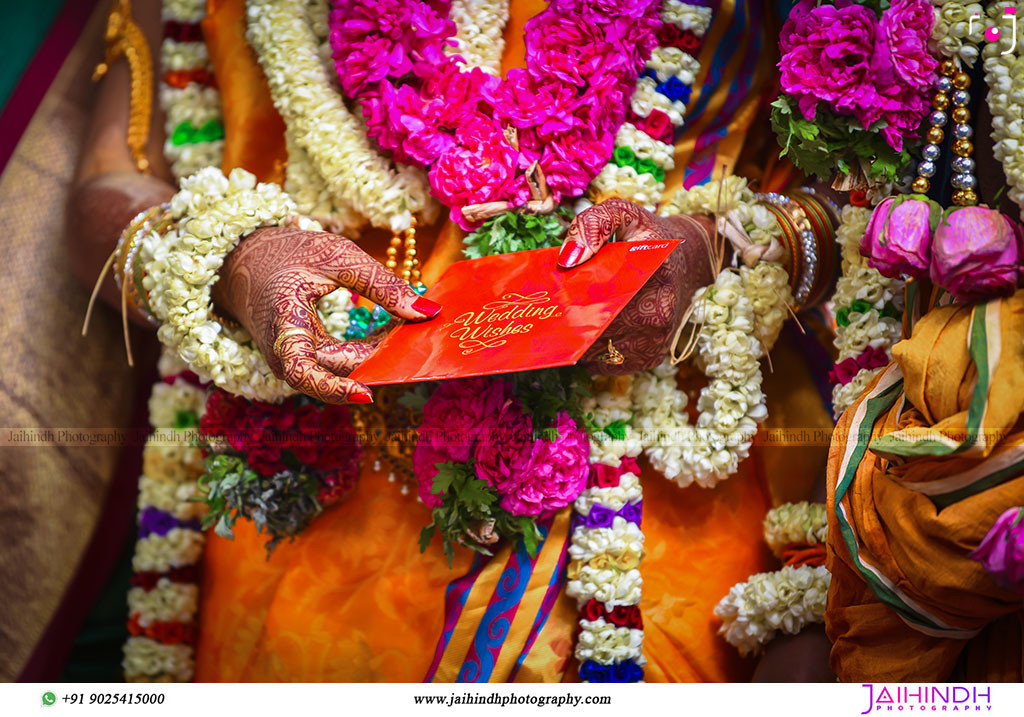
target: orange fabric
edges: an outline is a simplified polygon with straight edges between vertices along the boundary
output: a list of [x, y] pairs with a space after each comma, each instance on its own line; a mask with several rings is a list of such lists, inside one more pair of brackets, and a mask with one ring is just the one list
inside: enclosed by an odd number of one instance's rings
[[[359, 487], [346, 502], [325, 512], [298, 540], [283, 544], [265, 561], [263, 540], [246, 521], [237, 523], [233, 542], [211, 535], [206, 551], [196, 675], [198, 681], [420, 681], [427, 672], [442, 625], [446, 583], [467, 572], [470, 555], [460, 550], [451, 570], [436, 543], [422, 556], [416, 547], [420, 528], [430, 520], [427, 510], [411, 496], [406, 496], [367, 460]], [[712, 609], [733, 584], [776, 564], [761, 539], [763, 513], [778, 499], [806, 499], [824, 464], [824, 449], [783, 450], [778, 442], [763, 447], [760, 440], [737, 474], [712, 491], [693, 486], [682, 491], [649, 468], [644, 470], [646, 557], [642, 568], [648, 681], [732, 681], [748, 679], [754, 666], [718, 636]], [[772, 421], [796, 421], [795, 425], [818, 429], [831, 425], [795, 349], [780, 341], [782, 356], [773, 375], [766, 376]], [[573, 681], [577, 677], [571, 657], [576, 631], [576, 604], [562, 593], [516, 681]], [[254, 157], [279, 156], [278, 136], [266, 124], [242, 122], [232, 113], [226, 138], [225, 169], [234, 161], [251, 168]], [[460, 256], [462, 233], [448, 222], [442, 222], [431, 254], [431, 228], [418, 231], [425, 280], [431, 281]], [[224, 94], [226, 108], [237, 100], [242, 107], [266, 109], [270, 100], [264, 82], [253, 83], [251, 54], [236, 45], [240, 57], [216, 68], [221, 86], [242, 87], [223, 78], [238, 67], [248, 74], [247, 97]], [[512, 0], [504, 69], [523, 63], [522, 25], [546, 5], [540, 0]], [[234, 23], [235, 42], [241, 42], [237, 20], [238, 0], [211, 3], [217, 22]], [[373, 231], [360, 241], [373, 255], [382, 256], [387, 236]], [[228, 32], [218, 23], [214, 33]]]
[[[969, 557], [1004, 510], [1024, 503], [1024, 476], [1018, 475], [939, 508], [929, 495], [918, 490], [924, 481], [952, 481], [974, 469], [983, 469], [984, 457], [1019, 448], [1024, 438], [1021, 431], [1024, 402], [1018, 383], [1024, 373], [1024, 290], [1016, 295], [987, 303], [988, 365], [993, 375], [979, 432], [991, 438], [984, 450], [971, 448], [959, 454], [911, 456], [898, 465], [880, 455], [877, 443], [864, 454], [840, 506], [856, 538], [857, 556], [880, 572], [906, 597], [905, 601], [964, 634], [930, 636], [906, 624], [896, 612], [883, 604], [862, 577], [842, 537], [836, 511], [828, 512], [828, 566], [832, 573], [825, 622], [832, 643], [831, 663], [839, 679], [853, 681], [945, 681], [971, 635], [994, 621], [1021, 611], [1021, 596], [1000, 587], [982, 565]], [[854, 441], [859, 432], [870, 432], [872, 442], [899, 432], [907, 436], [925, 432], [963, 435], [967, 408], [979, 379], [967, 354], [969, 325], [981, 305], [951, 305], [933, 310], [917, 321], [912, 336], [894, 347], [896, 365], [879, 374], [865, 394], [899, 366], [905, 392], [871, 424], [857, 425], [867, 403], [863, 397], [843, 414], [835, 433]], [[834, 440], [829, 457], [828, 504], [835, 505], [836, 486], [848, 448], [847, 440]]]
[[282, 183], [287, 159], [284, 137], [285, 127], [271, 100], [264, 75], [245, 39], [245, 0], [207, 0], [207, 16], [202, 21], [203, 35], [208, 48], [217, 84], [221, 94], [223, 120], [226, 138], [222, 166], [225, 173], [238, 166], [253, 173], [260, 181]]

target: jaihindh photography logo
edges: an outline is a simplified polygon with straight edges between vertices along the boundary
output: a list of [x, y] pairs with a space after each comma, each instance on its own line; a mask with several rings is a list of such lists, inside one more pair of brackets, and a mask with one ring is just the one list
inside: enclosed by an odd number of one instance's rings
[[888, 685], [865, 683], [863, 695], [867, 697], [867, 708], [860, 713], [865, 715], [881, 712], [953, 712], [957, 713], [970, 712], [984, 713], [992, 710], [991, 686], [961, 686], [957, 685], [927, 686]]

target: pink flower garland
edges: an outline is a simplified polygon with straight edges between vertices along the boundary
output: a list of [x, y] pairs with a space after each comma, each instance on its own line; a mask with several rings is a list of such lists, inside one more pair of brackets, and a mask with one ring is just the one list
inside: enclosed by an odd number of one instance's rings
[[573, 501], [585, 487], [588, 473], [589, 437], [566, 412], [559, 412], [553, 426], [557, 432], [556, 440], [534, 439], [532, 420], [512, 391], [511, 383], [499, 378], [470, 378], [444, 381], [426, 402], [413, 461], [420, 499], [430, 508], [440, 507], [443, 498], [431, 492], [439, 463], [473, 461], [474, 474], [497, 492], [501, 507], [513, 515], [547, 517]]
[[526, 69], [512, 69], [502, 81], [476, 68], [466, 71], [461, 57], [445, 55], [444, 48], [456, 27], [447, 17], [449, 2], [409, 2], [405, 0], [335, 0], [329, 18], [331, 47], [344, 94], [359, 100], [371, 137], [398, 160], [427, 168], [433, 193], [450, 208], [450, 217], [464, 228], [471, 228], [460, 211], [467, 205], [500, 200], [520, 205], [531, 197], [524, 173], [535, 161], [543, 172], [555, 201], [582, 194], [610, 157], [616, 133], [623, 122], [636, 79], [658, 39], [660, 2], [645, 0], [595, 5], [581, 0], [556, 0], [526, 24]]
[[844, 0], [822, 5], [812, 0], [802, 0], [793, 9], [782, 29], [780, 41], [780, 81], [783, 92], [797, 100], [801, 113], [812, 122], [822, 101], [838, 115], [852, 116], [866, 129], [880, 121], [884, 123], [879, 129], [889, 146], [898, 151], [902, 149], [904, 139], [913, 137], [929, 107], [929, 91], [939, 62], [927, 50], [935, 15], [932, 4], [926, 0], [896, 0], [879, 18], [870, 8]]

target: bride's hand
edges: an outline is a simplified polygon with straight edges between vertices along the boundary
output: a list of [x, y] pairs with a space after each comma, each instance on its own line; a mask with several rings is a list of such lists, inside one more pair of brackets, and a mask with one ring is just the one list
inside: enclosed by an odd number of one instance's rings
[[[664, 240], [682, 239], [683, 241], [617, 317], [598, 341], [587, 352], [581, 360], [589, 371], [605, 374], [625, 374], [655, 367], [666, 357], [677, 328], [696, 290], [714, 281], [707, 241], [714, 237], [713, 220], [703, 216], [660, 217], [625, 199], [613, 198], [585, 210], [576, 217], [570, 226], [558, 259], [558, 265], [567, 268], [578, 266], [593, 257], [613, 236], [619, 241]], [[609, 339], [625, 361], [617, 365], [598, 360], [598, 356], [607, 353]]]
[[348, 240], [328, 233], [282, 227], [261, 229], [250, 235], [228, 256], [212, 293], [217, 307], [241, 323], [251, 335], [277, 377], [304, 393], [329, 403], [370, 403], [373, 395], [365, 385], [344, 377], [374, 350], [376, 341], [340, 341], [327, 334], [316, 313], [317, 300], [339, 287], [345, 287], [382, 306], [393, 315], [409, 320], [423, 320], [435, 316], [442, 306], [416, 294], [407, 283]]

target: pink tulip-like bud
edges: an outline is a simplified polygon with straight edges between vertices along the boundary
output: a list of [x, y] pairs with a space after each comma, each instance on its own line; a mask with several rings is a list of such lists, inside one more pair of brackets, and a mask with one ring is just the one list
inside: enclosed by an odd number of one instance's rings
[[982, 563], [983, 567], [992, 574], [1002, 587], [1024, 594], [1024, 519], [1024, 508], [1016, 507], [1007, 510], [997, 519], [977, 549], [970, 554], [971, 558]]
[[958, 300], [968, 301], [1010, 294], [1015, 290], [1018, 278], [1018, 264], [1021, 254], [1021, 228], [999, 212], [985, 207], [963, 207], [950, 212], [937, 228], [933, 237], [930, 275], [934, 283], [952, 293]]
[[921, 195], [908, 195], [903, 197], [886, 199], [875, 208], [860, 244], [860, 253], [868, 259], [868, 265], [887, 277], [893, 278], [903, 275], [918, 277], [928, 274], [931, 251], [931, 233], [941, 211], [938, 205]]

